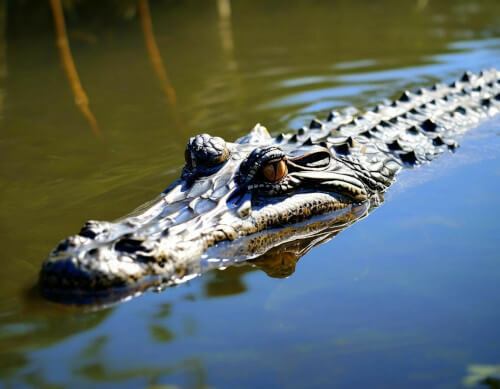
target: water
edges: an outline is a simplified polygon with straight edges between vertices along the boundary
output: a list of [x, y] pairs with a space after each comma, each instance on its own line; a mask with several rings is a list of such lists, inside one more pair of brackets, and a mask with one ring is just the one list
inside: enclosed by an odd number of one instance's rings
[[94, 131], [77, 106], [59, 59], [49, 6], [9, 1], [2, 11], [4, 31], [0, 45], [0, 183], [2, 252], [0, 278], [0, 386], [9, 387], [253, 388], [280, 387], [294, 388], [353, 387], [453, 388], [476, 385], [487, 376], [498, 376], [500, 368], [500, 256], [498, 240], [500, 153], [500, 123], [498, 117], [466, 135], [458, 152], [443, 157], [420, 170], [406, 172], [389, 192], [384, 206], [300, 259], [292, 276], [279, 280], [249, 266], [212, 272], [165, 293], [149, 293], [118, 306], [90, 313], [44, 301], [33, 292], [41, 262], [58, 240], [77, 231], [86, 219], [113, 220], [154, 197], [179, 175], [187, 138], [203, 131], [232, 140], [245, 134], [258, 120], [275, 134], [303, 125], [314, 116], [325, 116], [329, 109], [347, 106], [368, 107], [408, 89], [458, 77], [463, 70], [500, 67], [500, 4], [495, 1], [421, 1], [337, 2], [232, 1], [229, 14], [225, 2], [150, 2], [154, 35], [168, 81], [151, 66], [136, 3], [76, 4], [66, 10], [67, 28], [74, 61], [100, 132]]

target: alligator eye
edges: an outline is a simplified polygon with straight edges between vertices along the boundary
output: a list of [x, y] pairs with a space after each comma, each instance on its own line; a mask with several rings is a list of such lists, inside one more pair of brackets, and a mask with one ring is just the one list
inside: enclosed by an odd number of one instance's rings
[[278, 160], [280, 161], [272, 162], [267, 164], [262, 167], [262, 173], [265, 178], [269, 181], [274, 182], [278, 181], [285, 177], [288, 172], [286, 162], [283, 160]]
[[188, 143], [185, 150], [185, 156], [186, 166], [190, 169], [196, 169], [200, 171], [204, 169], [209, 169], [214, 168], [220, 165], [228, 159], [230, 155], [230, 153], [224, 140], [219, 137], [213, 137], [207, 134], [202, 134], [191, 138]]

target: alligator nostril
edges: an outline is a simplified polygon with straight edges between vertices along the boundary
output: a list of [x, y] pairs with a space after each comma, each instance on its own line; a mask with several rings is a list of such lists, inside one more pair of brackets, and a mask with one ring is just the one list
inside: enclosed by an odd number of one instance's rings
[[80, 230], [81, 231], [77, 234], [83, 237], [88, 237], [86, 238], [94, 239], [97, 235], [98, 234], [91, 229], [86, 226], [85, 226]]
[[142, 241], [128, 238], [125, 238], [118, 240], [115, 245], [115, 249], [123, 252], [134, 253], [138, 251], [146, 251], [146, 247], [142, 246]]

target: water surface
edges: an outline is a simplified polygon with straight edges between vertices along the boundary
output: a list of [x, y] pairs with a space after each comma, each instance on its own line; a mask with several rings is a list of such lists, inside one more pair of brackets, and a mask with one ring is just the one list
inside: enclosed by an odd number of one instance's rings
[[500, 66], [500, 4], [496, 1], [435, 1], [374, 2], [202, 1], [150, 1], [151, 20], [166, 79], [151, 65], [141, 23], [141, 14], [134, 2], [66, 3], [65, 15], [73, 59], [101, 135], [94, 130], [78, 108], [60, 61], [49, 6], [9, 1], [2, 11], [4, 31], [0, 42], [0, 200], [3, 208], [0, 217], [0, 386], [9, 387], [251, 388], [283, 387], [292, 388], [357, 387], [454, 388], [474, 385], [500, 371], [500, 251], [498, 245], [500, 153], [500, 121], [495, 118], [463, 137], [460, 149], [419, 170], [405, 172], [386, 195], [386, 203], [366, 218], [301, 258], [290, 278], [275, 279], [249, 265], [213, 272], [162, 293], [149, 293], [118, 306], [90, 313], [41, 300], [33, 290], [43, 258], [61, 238], [77, 232], [86, 219], [114, 220], [155, 196], [180, 175], [185, 145], [189, 137], [204, 131], [234, 141], [260, 121], [274, 134], [298, 128], [312, 118], [346, 106], [369, 107], [404, 90], [456, 78], [464, 71]]

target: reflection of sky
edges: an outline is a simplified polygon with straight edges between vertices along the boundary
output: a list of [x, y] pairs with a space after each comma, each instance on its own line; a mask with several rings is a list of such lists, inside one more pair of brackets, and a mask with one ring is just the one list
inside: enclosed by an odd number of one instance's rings
[[267, 107], [292, 106], [298, 104], [302, 104], [319, 101], [336, 97], [356, 94], [376, 89], [376, 87], [364, 84], [365, 85], [348, 85], [331, 88], [323, 88], [321, 89], [303, 92], [282, 98], [265, 106]]
[[[430, 76], [445, 80], [456, 76], [465, 69], [477, 72], [482, 69], [500, 66], [500, 39], [486, 39], [488, 40], [456, 42], [449, 45], [449, 53], [430, 56], [422, 59], [421, 65], [411, 67], [377, 70], [378, 62], [366, 60], [336, 64], [333, 74], [314, 75], [280, 80], [275, 87], [283, 90], [301, 87], [299, 92], [290, 91], [285, 97], [279, 97], [260, 106], [260, 110], [289, 106], [301, 107], [298, 111], [300, 117], [294, 118], [290, 124], [293, 128], [303, 119], [303, 115], [327, 110], [338, 106], [345, 105], [345, 101], [356, 101], [356, 96], [365, 95], [373, 95], [373, 103], [378, 101], [381, 96], [388, 97], [387, 93], [382, 94], [373, 92], [383, 90], [379, 86], [392, 82], [391, 87], [400, 84], [399, 88], [410, 88], [428, 80]], [[341, 74], [349, 70], [348, 74]]]
[[343, 82], [384, 82], [392, 80], [411, 80], [412, 82], [424, 79], [430, 75], [453, 75], [465, 69], [475, 72], [485, 68], [498, 67], [500, 64], [500, 39], [490, 39], [492, 40], [461, 42], [454, 43], [449, 46], [451, 53], [435, 55], [423, 60], [427, 64], [419, 66], [404, 68], [339, 76], [337, 80]]

